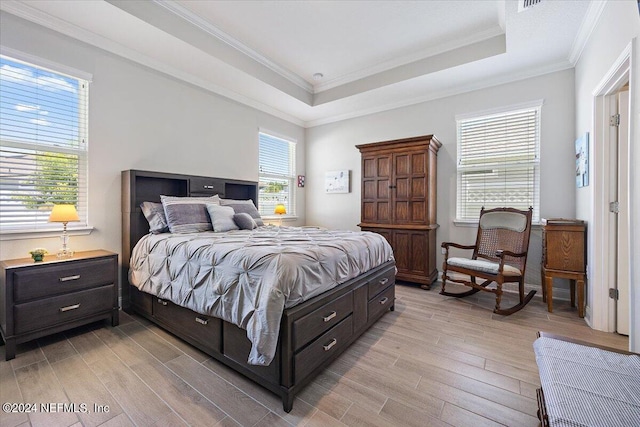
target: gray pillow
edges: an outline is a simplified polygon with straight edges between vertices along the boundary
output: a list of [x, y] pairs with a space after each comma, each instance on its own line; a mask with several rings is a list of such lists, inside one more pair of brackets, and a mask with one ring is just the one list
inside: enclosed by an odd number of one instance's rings
[[220, 204], [224, 206], [230, 206], [234, 209], [235, 213], [246, 213], [250, 215], [254, 220], [259, 227], [265, 225], [252, 199], [246, 200], [220, 199]]
[[150, 232], [154, 234], [158, 234], [162, 233], [169, 232], [169, 227], [166, 218], [162, 203], [152, 202], [143, 202], [140, 206], [141, 209], [150, 226]]
[[207, 210], [211, 219], [212, 224], [214, 232], [224, 232], [238, 229], [238, 227], [234, 221], [233, 217], [234, 215], [234, 211], [232, 207], [226, 206], [212, 205], [207, 205]]
[[189, 233], [207, 231], [212, 231], [212, 226], [206, 206], [211, 204], [218, 205], [220, 200], [218, 196], [208, 197], [182, 197], [161, 195], [161, 199], [170, 233]]
[[257, 228], [256, 221], [247, 213], [237, 213], [233, 215], [233, 220], [238, 227], [243, 230], [251, 230]]

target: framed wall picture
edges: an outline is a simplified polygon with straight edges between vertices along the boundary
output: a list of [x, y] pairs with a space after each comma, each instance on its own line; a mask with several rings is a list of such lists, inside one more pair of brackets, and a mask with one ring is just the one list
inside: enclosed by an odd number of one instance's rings
[[589, 134], [587, 132], [576, 140], [575, 144], [576, 160], [576, 183], [577, 187], [584, 187], [589, 185]]
[[348, 193], [350, 190], [350, 180], [349, 178], [350, 174], [350, 170], [340, 170], [336, 171], [332, 171], [326, 172], [325, 181], [325, 189], [326, 193]]

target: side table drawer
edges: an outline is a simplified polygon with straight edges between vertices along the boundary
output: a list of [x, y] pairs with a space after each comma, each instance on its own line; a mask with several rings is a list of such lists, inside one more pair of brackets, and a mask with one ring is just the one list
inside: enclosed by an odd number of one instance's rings
[[43, 297], [71, 292], [114, 282], [116, 263], [110, 258], [67, 262], [62, 264], [54, 264], [22, 270], [14, 272], [14, 301], [17, 303]]
[[72, 320], [104, 311], [112, 310], [113, 306], [114, 284], [93, 289], [81, 291], [50, 298], [16, 305], [14, 309], [14, 333], [19, 334], [53, 326]]

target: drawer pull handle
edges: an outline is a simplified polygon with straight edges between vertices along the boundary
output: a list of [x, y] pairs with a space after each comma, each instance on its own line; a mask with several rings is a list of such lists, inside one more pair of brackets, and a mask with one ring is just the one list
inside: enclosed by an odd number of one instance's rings
[[388, 283], [389, 279], [388, 278], [384, 278], [380, 280], [379, 283], [381, 285], [386, 285], [384, 284]]
[[379, 302], [381, 306], [382, 305], [386, 304], [389, 300], [389, 298], [387, 297], [382, 298]]
[[208, 323], [208, 319], [200, 317], [196, 317], [195, 320], [196, 322], [201, 324], [203, 325], [207, 325]]
[[335, 337], [330, 343], [323, 346], [324, 351], [328, 351], [337, 344], [337, 340]]
[[63, 307], [62, 307], [58, 310], [61, 312], [65, 312], [77, 309], [80, 307], [80, 303], [72, 305], [69, 306]]
[[333, 311], [332, 313], [322, 318], [324, 322], [329, 322], [329, 321], [337, 316], [337, 312]]
[[164, 306], [167, 306], [168, 304], [168, 302], [158, 298], [158, 303], [159, 303]]
[[203, 188], [206, 189], [212, 189], [215, 187], [212, 185], [203, 185]]
[[79, 278], [82, 276], [78, 275], [71, 275], [73, 276], [60, 277], [59, 280], [60, 282], [64, 282], [69, 281], [81, 279]]

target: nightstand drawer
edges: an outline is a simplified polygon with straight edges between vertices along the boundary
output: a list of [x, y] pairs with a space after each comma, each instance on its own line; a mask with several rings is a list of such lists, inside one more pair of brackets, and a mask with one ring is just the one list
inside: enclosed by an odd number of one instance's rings
[[100, 285], [114, 283], [116, 265], [111, 258], [103, 258], [105, 259], [73, 261], [57, 264], [50, 264], [13, 272], [14, 296], [14, 302], [18, 302], [90, 288]]
[[14, 333], [18, 334], [49, 327], [86, 316], [93, 315], [102, 311], [109, 311], [113, 309], [114, 284], [93, 289], [86, 290], [21, 304], [17, 304], [14, 308]]

